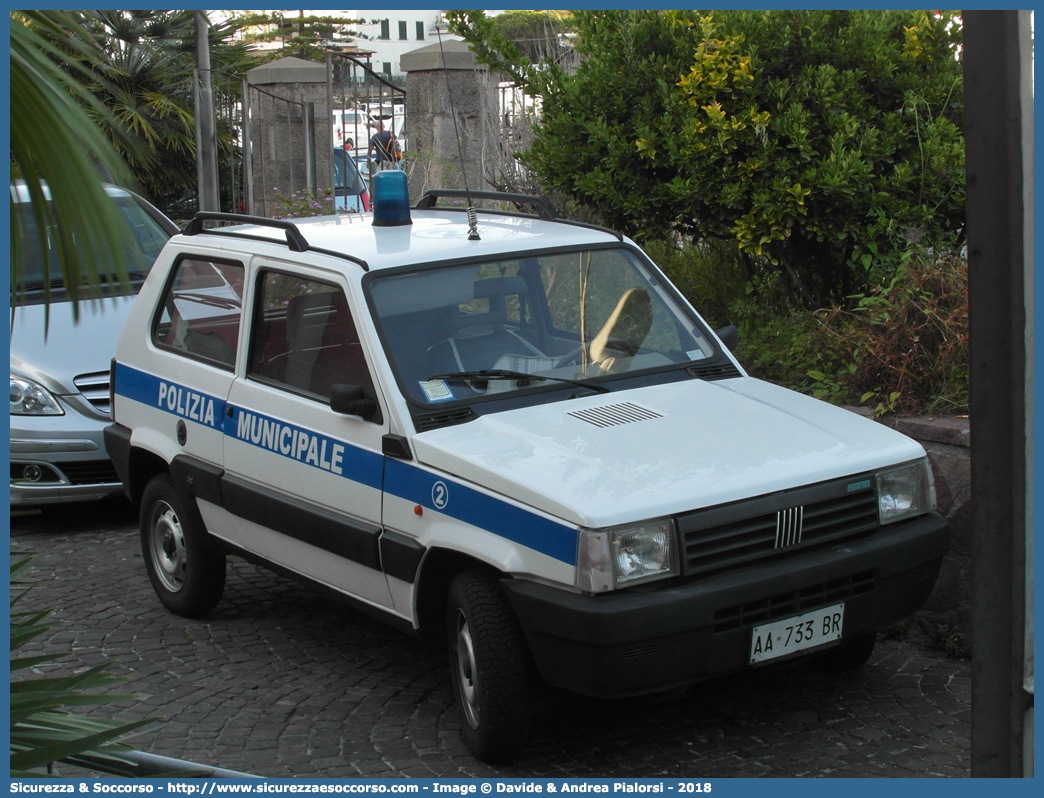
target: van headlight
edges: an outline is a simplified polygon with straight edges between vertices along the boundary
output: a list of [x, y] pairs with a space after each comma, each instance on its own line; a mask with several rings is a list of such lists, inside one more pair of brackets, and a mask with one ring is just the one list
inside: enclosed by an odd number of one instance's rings
[[936, 502], [933, 477], [926, 457], [915, 462], [885, 471], [876, 473], [879, 513], [879, 523], [883, 525], [926, 513], [935, 509]]
[[64, 415], [64, 411], [53, 394], [37, 383], [12, 372], [10, 376], [10, 415]]
[[605, 529], [580, 529], [578, 544], [576, 587], [584, 592], [605, 592], [679, 574], [679, 562], [674, 522], [668, 518], [639, 524]]

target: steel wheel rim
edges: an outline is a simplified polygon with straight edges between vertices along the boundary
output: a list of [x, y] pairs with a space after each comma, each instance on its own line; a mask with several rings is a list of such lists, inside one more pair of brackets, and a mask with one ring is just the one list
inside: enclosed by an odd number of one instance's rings
[[467, 621], [463, 613], [458, 608], [456, 618], [456, 632], [455, 645], [458, 689], [465, 716], [470, 726], [477, 730], [479, 726], [479, 709], [477, 703], [477, 664], [475, 658], [474, 647]]
[[153, 511], [149, 532], [150, 551], [155, 572], [165, 588], [171, 592], [178, 592], [183, 588], [186, 566], [186, 556], [184, 532], [176, 513], [170, 505], [165, 502], [158, 502]]

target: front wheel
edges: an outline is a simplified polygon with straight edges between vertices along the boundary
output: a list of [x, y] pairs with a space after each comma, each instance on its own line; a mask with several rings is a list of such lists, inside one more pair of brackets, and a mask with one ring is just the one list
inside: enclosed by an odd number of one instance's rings
[[225, 557], [208, 539], [197, 509], [182, 501], [169, 474], [161, 474], [151, 480], [144, 491], [141, 508], [140, 529], [142, 552], [150, 580], [161, 602], [176, 614], [189, 617], [205, 614], [217, 604], [223, 591], [225, 576]]
[[451, 584], [447, 608], [447, 625], [450, 664], [462, 737], [469, 751], [479, 759], [492, 763], [511, 758], [522, 750], [528, 736], [531, 707], [531, 689], [527, 647], [515, 615], [495, 576], [485, 571], [469, 571], [457, 575]]

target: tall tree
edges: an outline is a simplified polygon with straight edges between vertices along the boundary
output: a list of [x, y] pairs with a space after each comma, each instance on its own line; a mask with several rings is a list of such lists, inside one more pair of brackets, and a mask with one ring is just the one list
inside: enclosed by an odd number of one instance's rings
[[577, 11], [579, 68], [571, 75], [547, 62], [534, 68], [481, 12], [452, 12], [453, 29], [467, 39], [483, 61], [514, 76], [543, 101], [536, 141], [522, 159], [535, 170], [541, 183], [601, 212], [607, 222], [643, 239], [675, 233], [735, 240], [746, 253], [771, 259], [810, 306], [858, 290], [872, 268], [916, 238], [960, 235], [963, 227], [963, 164], [960, 17], [954, 12], [888, 11]]
[[573, 32], [575, 25], [571, 11], [558, 11], [516, 10], [508, 11], [492, 17], [492, 28], [513, 44], [533, 63], [538, 63], [544, 60], [558, 60], [566, 48], [559, 39], [559, 35]]
[[245, 41], [256, 43], [280, 40], [282, 46], [272, 53], [272, 57], [296, 57], [306, 60], [321, 61], [325, 60], [327, 49], [333, 46], [345, 45], [350, 40], [360, 36], [357, 27], [362, 20], [330, 15], [306, 15], [304, 11], [291, 12], [279, 11], [251, 11], [237, 18], [237, 23], [244, 32]]
[[[106, 115], [98, 119], [133, 170], [145, 192], [163, 209], [174, 213], [179, 203], [191, 205], [197, 189], [193, 71], [195, 64], [196, 31], [192, 11], [111, 11], [77, 12], [81, 25], [103, 57], [87, 65], [89, 76], [83, 83], [106, 107]], [[209, 38], [215, 102], [226, 106], [238, 100], [241, 77], [252, 64], [247, 43], [232, 40], [241, 24], [232, 19], [210, 25]], [[233, 150], [228, 118], [219, 122], [219, 144], [223, 163], [238, 155]]]

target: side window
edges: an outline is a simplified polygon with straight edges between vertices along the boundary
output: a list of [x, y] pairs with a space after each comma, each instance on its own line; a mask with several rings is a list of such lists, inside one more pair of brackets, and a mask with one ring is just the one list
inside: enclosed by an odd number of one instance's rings
[[263, 272], [258, 277], [258, 304], [251, 336], [251, 359], [248, 376], [300, 393], [328, 400], [331, 386], [340, 383], [360, 386], [368, 397], [376, 396], [353, 320], [342, 290], [338, 287], [283, 273]]
[[152, 337], [155, 345], [231, 370], [235, 364], [242, 311], [242, 292], [244, 273], [243, 264], [188, 257], [177, 263], [153, 326]]

